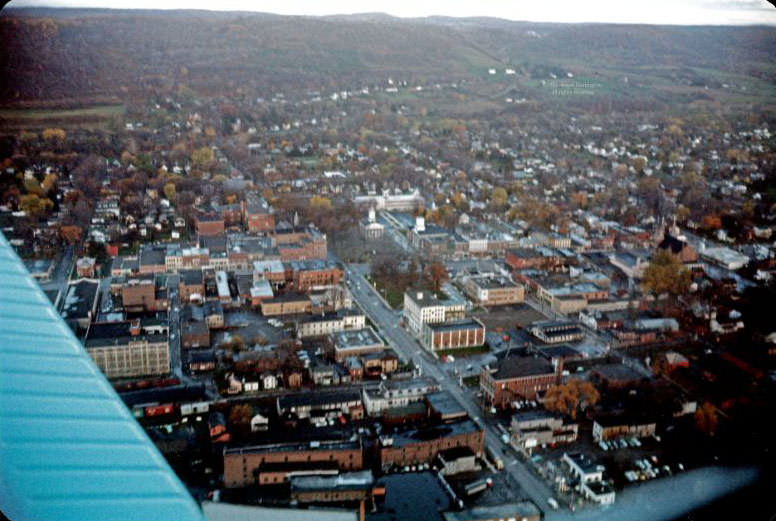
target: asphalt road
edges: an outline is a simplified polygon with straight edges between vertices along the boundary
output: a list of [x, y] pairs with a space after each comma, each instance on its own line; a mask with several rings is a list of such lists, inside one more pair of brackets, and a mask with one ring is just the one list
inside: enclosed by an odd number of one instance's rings
[[[442, 363], [420, 347], [419, 343], [405, 330], [398, 325], [401, 315], [388, 307], [364, 277], [369, 267], [365, 265], [350, 264], [348, 268], [348, 284], [355, 300], [381, 333], [389, 342], [404, 360], [411, 360], [420, 367], [424, 375], [429, 376], [436, 380], [441, 388], [451, 393], [470, 415], [484, 427], [486, 445], [501, 454], [504, 445], [500, 439], [500, 433], [491, 422], [480, 419], [483, 414], [479, 406], [458, 384], [457, 379], [446, 372]], [[521, 487], [524, 494], [541, 507], [546, 507], [548, 498], [553, 495], [548, 486], [520, 461], [516, 457], [510, 448], [509, 456], [505, 457], [505, 472], [509, 473]]]

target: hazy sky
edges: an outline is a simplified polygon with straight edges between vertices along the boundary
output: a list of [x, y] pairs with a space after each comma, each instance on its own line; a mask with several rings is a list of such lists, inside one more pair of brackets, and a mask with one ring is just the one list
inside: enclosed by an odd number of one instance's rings
[[649, 0], [645, 2], [629, 0], [372, 0], [138, 0], [12, 0], [10, 6], [93, 7], [156, 9], [197, 9], [254, 11], [296, 15], [320, 15], [380, 12], [402, 17], [414, 17], [441, 15], [458, 17], [473, 16], [487, 16], [514, 20], [560, 22], [608, 22], [662, 24], [765, 24], [776, 25], [776, 9], [765, 0]]

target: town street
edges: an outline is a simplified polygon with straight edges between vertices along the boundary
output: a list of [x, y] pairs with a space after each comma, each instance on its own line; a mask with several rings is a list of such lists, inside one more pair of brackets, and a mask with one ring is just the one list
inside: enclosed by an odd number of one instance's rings
[[[458, 384], [457, 379], [443, 370], [439, 361], [420, 347], [418, 343], [406, 330], [399, 326], [400, 313], [387, 307], [376, 291], [363, 276], [369, 270], [367, 265], [350, 264], [348, 268], [348, 284], [355, 300], [379, 331], [396, 350], [404, 360], [412, 360], [416, 366], [421, 368], [423, 375], [429, 376], [436, 380], [442, 389], [449, 391], [464, 408], [473, 419], [483, 426], [485, 433], [485, 444], [500, 455], [504, 446], [500, 439], [500, 434], [492, 424], [481, 419], [484, 413], [476, 402], [464, 392]], [[521, 487], [524, 494], [542, 507], [547, 506], [547, 499], [553, 496], [548, 486], [520, 461], [516, 459], [510, 448], [510, 460], [505, 462], [504, 470], [510, 474]]]

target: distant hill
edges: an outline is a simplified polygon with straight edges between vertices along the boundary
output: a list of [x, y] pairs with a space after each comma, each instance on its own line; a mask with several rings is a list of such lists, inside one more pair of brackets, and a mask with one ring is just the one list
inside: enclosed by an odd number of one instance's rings
[[698, 27], [520, 23], [488, 18], [454, 19], [439, 17], [404, 20], [380, 14], [320, 17], [293, 17], [254, 13], [220, 13], [197, 11], [123, 11], [88, 9], [5, 9], [0, 17], [0, 105], [55, 99], [84, 103], [170, 91], [182, 84], [204, 95], [262, 92], [289, 86], [318, 90], [383, 82], [388, 77], [410, 81], [450, 81], [487, 77], [488, 68], [516, 68], [515, 78], [535, 87], [537, 81], [572, 72], [577, 76], [599, 76], [605, 81], [633, 81], [643, 86], [671, 90], [673, 86], [746, 83], [753, 94], [776, 83], [776, 29], [768, 27]]

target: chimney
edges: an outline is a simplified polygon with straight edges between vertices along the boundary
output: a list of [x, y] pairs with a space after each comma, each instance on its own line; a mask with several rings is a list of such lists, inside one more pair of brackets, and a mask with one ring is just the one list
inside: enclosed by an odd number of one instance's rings
[[136, 320], [132, 320], [129, 326], [129, 330], [130, 336], [136, 336], [140, 335], [141, 330], [140, 327], [140, 319], [134, 319]]

